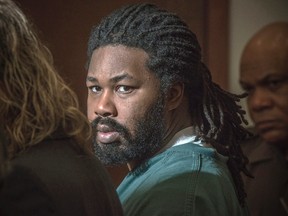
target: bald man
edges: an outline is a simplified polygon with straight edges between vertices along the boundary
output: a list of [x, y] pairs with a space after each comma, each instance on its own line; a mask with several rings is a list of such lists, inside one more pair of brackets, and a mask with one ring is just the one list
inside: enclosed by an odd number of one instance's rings
[[288, 170], [287, 166], [288, 152], [288, 22], [276, 22], [268, 25], [259, 30], [249, 41], [245, 47], [241, 57], [240, 66], [240, 83], [242, 87], [248, 94], [247, 101], [248, 111], [254, 123], [258, 139], [251, 140], [243, 144], [243, 151], [247, 155], [250, 162], [249, 169], [254, 178], [244, 178], [247, 195], [247, 201], [251, 212], [251, 216], [268, 216], [273, 215], [277, 216], [288, 215], [288, 201], [287, 194]]

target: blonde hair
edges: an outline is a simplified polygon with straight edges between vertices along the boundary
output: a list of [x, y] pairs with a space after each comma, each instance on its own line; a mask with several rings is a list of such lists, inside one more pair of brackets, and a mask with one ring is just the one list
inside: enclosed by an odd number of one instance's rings
[[[21, 10], [11, 0], [0, 0], [0, 104], [0, 118], [4, 125], [4, 130], [8, 137], [9, 143], [8, 150], [11, 157], [30, 146], [35, 145], [50, 136], [59, 131], [70, 137], [74, 137], [79, 143], [87, 143], [91, 135], [91, 130], [90, 125], [86, 117], [79, 109], [78, 101], [76, 95], [66, 84], [54, 68], [52, 56], [48, 49], [42, 44], [33, 28]], [[85, 148], [79, 144], [81, 148]]]

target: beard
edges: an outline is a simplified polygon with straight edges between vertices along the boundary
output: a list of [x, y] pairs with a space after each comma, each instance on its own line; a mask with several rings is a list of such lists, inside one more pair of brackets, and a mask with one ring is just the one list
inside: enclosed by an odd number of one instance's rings
[[[157, 101], [153, 104], [151, 106], [142, 118], [138, 119], [135, 125], [134, 137], [131, 133], [128, 128], [120, 124], [115, 120], [108, 117], [98, 117], [92, 122], [93, 134], [93, 140], [92, 140], [96, 156], [97, 156], [104, 165], [118, 165], [125, 164], [132, 160], [142, 161], [148, 158], [156, 152], [162, 146], [165, 128], [164, 119], [164, 97], [159, 97]], [[107, 126], [120, 134], [121, 138], [120, 140], [112, 143], [106, 144], [102, 144], [97, 142], [97, 125], [100, 124]]]

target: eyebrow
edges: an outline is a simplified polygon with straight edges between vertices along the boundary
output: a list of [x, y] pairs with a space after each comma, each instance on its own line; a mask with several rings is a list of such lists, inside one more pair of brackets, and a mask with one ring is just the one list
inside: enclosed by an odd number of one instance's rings
[[[276, 78], [276, 79], [280, 79], [284, 82], [288, 81], [288, 76], [287, 74], [279, 73], [280, 74], [276, 73], [272, 73], [274, 74], [270, 74], [266, 75], [259, 80], [258, 79], [257, 84], [262, 85], [264, 85], [270, 82], [270, 80], [272, 80]], [[241, 87], [249, 86], [251, 84], [244, 82], [246, 81], [239, 80], [239, 85], [240, 83]]]
[[271, 80], [277, 78], [275, 79], [280, 79], [284, 80], [284, 81], [288, 79], [288, 76], [285, 74], [270, 74], [266, 76], [261, 79], [259, 83], [262, 84], [264, 84], [270, 81]]
[[86, 79], [86, 81], [93, 82], [93, 83], [99, 81], [95, 78], [90, 76], [87, 76]]
[[[126, 73], [125, 74], [119, 75], [114, 77], [110, 79], [110, 82], [115, 83], [116, 83], [122, 80], [126, 79], [133, 80], [134, 78], [130, 75]], [[94, 83], [98, 82], [98, 79], [94, 77], [90, 76], [87, 76], [86, 81], [88, 81]]]

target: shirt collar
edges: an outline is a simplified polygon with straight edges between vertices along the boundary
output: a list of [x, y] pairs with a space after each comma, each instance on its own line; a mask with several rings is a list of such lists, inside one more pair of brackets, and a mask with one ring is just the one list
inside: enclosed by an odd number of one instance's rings
[[203, 146], [203, 144], [201, 140], [199, 139], [196, 140], [196, 135], [194, 134], [193, 127], [191, 126], [186, 128], [185, 128], [177, 132], [174, 136], [174, 137], [159, 151], [162, 152], [167, 149], [171, 147], [175, 147], [176, 146], [185, 144], [190, 143], [196, 144], [202, 146]]

